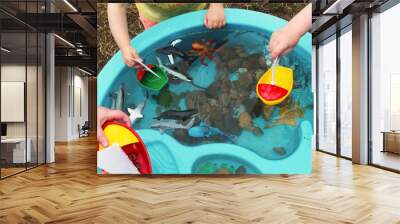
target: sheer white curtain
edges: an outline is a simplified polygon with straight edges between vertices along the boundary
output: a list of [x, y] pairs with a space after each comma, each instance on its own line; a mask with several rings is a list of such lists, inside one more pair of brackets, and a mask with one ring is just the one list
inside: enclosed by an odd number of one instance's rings
[[341, 155], [351, 158], [352, 156], [352, 32], [351, 30], [347, 32], [342, 34], [340, 38], [340, 96], [340, 112], [341, 130], [340, 134], [341, 144]]
[[333, 153], [336, 153], [336, 41], [334, 37], [333, 40], [319, 46], [318, 51], [319, 60], [318, 63], [318, 133], [318, 146], [321, 150]]

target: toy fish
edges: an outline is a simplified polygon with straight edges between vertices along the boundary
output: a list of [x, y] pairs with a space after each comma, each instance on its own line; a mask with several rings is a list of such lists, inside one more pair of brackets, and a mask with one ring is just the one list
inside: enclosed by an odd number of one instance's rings
[[121, 84], [117, 92], [116, 93], [115, 105], [115, 109], [120, 110], [122, 111], [124, 107], [125, 103], [125, 94], [126, 94], [125, 90], [123, 86], [123, 84]]
[[198, 111], [194, 109], [191, 109], [187, 110], [180, 110], [182, 111], [174, 110], [168, 110], [163, 112], [153, 119], [161, 120], [159, 119], [166, 119], [179, 120], [184, 121], [192, 117], [196, 114], [198, 113]]
[[157, 57], [156, 58], [157, 60], [160, 68], [162, 69], [167, 73], [175, 77], [184, 81], [191, 82], [192, 82], [192, 79], [189, 77], [170, 68], [162, 64], [161, 59]]
[[209, 137], [213, 136], [218, 135], [222, 136], [232, 142], [235, 142], [235, 137], [233, 136], [228, 135], [224, 133], [219, 129], [208, 125], [203, 122], [202, 122], [198, 125], [200, 126], [191, 127], [188, 131], [189, 136], [196, 138]]
[[143, 118], [143, 116], [142, 112], [144, 107], [144, 103], [142, 103], [138, 105], [135, 109], [129, 108], [127, 108], [129, 114], [130, 122], [131, 120], [131, 125], [133, 125], [136, 121], [137, 120]]
[[164, 134], [165, 130], [172, 129], [186, 129], [186, 130], [190, 129], [193, 125], [195, 121], [195, 117], [194, 117], [185, 125], [183, 124], [178, 122], [177, 120], [170, 120], [162, 119], [164, 120], [155, 121], [151, 126], [151, 128], [157, 128], [159, 129], [162, 134], [163, 132]]

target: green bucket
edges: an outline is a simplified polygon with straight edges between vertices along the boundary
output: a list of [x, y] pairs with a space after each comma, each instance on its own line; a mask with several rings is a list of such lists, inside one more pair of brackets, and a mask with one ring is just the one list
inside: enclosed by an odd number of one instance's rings
[[146, 70], [139, 70], [137, 73], [137, 79], [140, 85], [145, 88], [151, 90], [158, 91], [162, 89], [168, 82], [168, 75], [161, 69], [157, 66], [151, 64], [147, 65], [147, 66], [153, 70], [159, 77], [158, 77], [152, 73]]

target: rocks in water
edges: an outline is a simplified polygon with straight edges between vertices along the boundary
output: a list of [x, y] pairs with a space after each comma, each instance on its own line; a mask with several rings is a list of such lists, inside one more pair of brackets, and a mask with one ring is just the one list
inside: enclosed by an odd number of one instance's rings
[[264, 56], [258, 53], [255, 53], [247, 56], [245, 61], [243, 62], [242, 67], [244, 67], [250, 69], [256, 69], [260, 67], [259, 62], [259, 58]]
[[301, 118], [304, 117], [304, 112], [299, 103], [295, 101], [291, 101], [291, 103], [289, 104], [287, 104], [280, 108], [280, 116], [278, 120], [276, 120], [276, 124], [283, 124], [292, 126], [296, 126], [297, 124], [297, 118]]
[[258, 98], [247, 98], [243, 100], [243, 105], [245, 108], [245, 110], [251, 114], [255, 107], [260, 101]]
[[191, 108], [198, 109], [201, 104], [208, 101], [208, 97], [207, 97], [205, 92], [203, 91], [193, 91], [188, 93], [187, 93], [185, 97], [186, 104], [187, 108]]
[[244, 129], [251, 130], [252, 132], [253, 126], [252, 119], [249, 113], [248, 112], [244, 112], [240, 114], [239, 119], [239, 126]]
[[[263, 104], [258, 98], [256, 94], [251, 95], [255, 90], [256, 85], [259, 79], [265, 72], [267, 68], [268, 58], [260, 53], [255, 53], [248, 55], [244, 47], [238, 46], [233, 47], [224, 47], [224, 49], [220, 54], [221, 63], [224, 67], [218, 68], [215, 81], [209, 85], [206, 91], [194, 91], [186, 93], [181, 97], [185, 99], [187, 108], [193, 108], [199, 110], [199, 118], [210, 126], [215, 127], [227, 134], [235, 135], [239, 135], [243, 129], [251, 131], [253, 134], [258, 136], [264, 134], [261, 128], [254, 125], [253, 118], [260, 117], [267, 121], [266, 126], [271, 127], [281, 124], [296, 125], [296, 120], [298, 116], [305, 116], [300, 107], [295, 105], [292, 99], [288, 98], [283, 102], [276, 106], [268, 106]], [[275, 111], [280, 113], [278, 118], [273, 119]], [[235, 72], [235, 79], [230, 77]], [[201, 141], [207, 141], [211, 139], [204, 139]], [[178, 133], [183, 138], [183, 133]]]
[[222, 93], [219, 95], [218, 96], [219, 105], [225, 107], [229, 105], [230, 103], [231, 98], [230, 97], [228, 93]]
[[245, 49], [239, 46], [235, 48], [235, 51], [236, 55], [240, 57], [241, 58], [245, 58], [247, 57], [247, 53], [246, 53]]
[[219, 53], [219, 55], [222, 61], [226, 62], [230, 59], [234, 57], [235, 57], [235, 48], [229, 47], [224, 47], [224, 50]]
[[262, 109], [262, 114], [264, 119], [266, 120], [270, 120], [272, 117], [274, 110], [274, 106], [264, 105]]
[[[237, 87], [237, 89], [242, 89], [246, 90], [255, 88], [256, 82], [255, 84], [254, 76], [249, 72], [240, 76], [238, 80], [235, 83], [235, 85], [239, 85]], [[248, 92], [247, 90], [246, 93]]]
[[206, 93], [207, 97], [208, 97], [212, 98], [217, 96], [220, 92], [220, 89], [221, 81], [216, 81], [214, 82], [207, 88]]
[[263, 71], [265, 70], [257, 69], [255, 72], [255, 76], [258, 81], [267, 70]]
[[240, 68], [236, 71], [239, 73], [245, 73], [249, 70], [246, 68]]
[[244, 105], [240, 104], [240, 105], [234, 107], [233, 110], [232, 116], [236, 118], [239, 118], [239, 116], [241, 113], [246, 111], [246, 109]]
[[281, 156], [285, 155], [286, 153], [286, 151], [284, 147], [274, 147], [272, 150], [277, 154]]
[[304, 117], [304, 111], [303, 109], [298, 102], [294, 100], [290, 97], [289, 97], [280, 104], [276, 106], [274, 106], [279, 108], [279, 116], [276, 118], [272, 118], [273, 110], [273, 109], [268, 106], [263, 107], [263, 111], [264, 119], [268, 120], [272, 120], [272, 122], [266, 125], [265, 128], [269, 128], [278, 125], [286, 125], [295, 126], [299, 123], [297, 123], [297, 118], [301, 118]]
[[224, 92], [229, 93], [229, 92], [232, 87], [231, 81], [228, 79], [223, 79], [222, 81], [221, 79], [220, 88], [220, 93], [221, 91]]
[[237, 70], [241, 65], [242, 60], [239, 58], [233, 58], [226, 62], [227, 66], [228, 72], [231, 73]]
[[250, 112], [251, 116], [256, 117], [262, 116], [263, 112], [264, 105], [262, 101], [258, 100], [257, 102], [252, 108], [249, 112]]
[[226, 66], [219, 69], [218, 70], [216, 77], [217, 80], [222, 80], [227, 78], [229, 74], [229, 73], [225, 67], [227, 66], [225, 65]]
[[233, 117], [230, 115], [226, 116], [224, 116], [222, 120], [222, 126], [218, 128], [225, 133], [229, 133], [235, 135], [239, 135], [241, 132], [241, 128], [240, 128], [238, 120]]
[[244, 129], [251, 131], [256, 135], [258, 136], [263, 134], [262, 130], [260, 128], [256, 127], [254, 127], [253, 122], [251, 115], [248, 112], [244, 112], [240, 114], [239, 119], [239, 126]]
[[262, 55], [260, 55], [258, 59], [259, 66], [262, 67], [266, 66], [266, 61], [264, 56]]
[[236, 169], [235, 174], [246, 174], [246, 167], [242, 165], [240, 166]]

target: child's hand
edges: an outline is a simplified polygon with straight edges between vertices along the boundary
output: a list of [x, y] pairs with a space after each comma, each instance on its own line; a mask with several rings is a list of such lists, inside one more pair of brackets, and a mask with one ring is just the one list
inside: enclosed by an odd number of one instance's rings
[[123, 60], [126, 65], [130, 67], [136, 66], [134, 67], [138, 68], [141, 66], [133, 59], [135, 59], [141, 61], [143, 61], [137, 53], [135, 49], [131, 46], [130, 45], [121, 49], [122, 53]]
[[205, 16], [204, 23], [205, 26], [209, 29], [215, 29], [223, 27], [226, 23], [226, 19], [224, 13], [224, 9], [223, 4], [217, 3], [211, 3], [207, 12]]
[[273, 59], [284, 55], [291, 51], [295, 46], [303, 34], [307, 32], [311, 28], [312, 12], [312, 4], [310, 3], [304, 8], [294, 17], [293, 17], [285, 27], [273, 33], [269, 44], [269, 48], [271, 55]]
[[292, 50], [296, 45], [301, 36], [299, 36], [295, 34], [286, 27], [282, 28], [283, 29], [278, 30], [272, 34], [269, 44], [269, 50], [273, 59], [280, 57], [286, 54]]
[[104, 134], [102, 127], [105, 122], [110, 121], [115, 121], [113, 120], [122, 121], [126, 126], [131, 126], [131, 123], [129, 118], [126, 114], [121, 111], [117, 110], [113, 110], [103, 107], [98, 107], [97, 114], [97, 140], [103, 147], [107, 147], [108, 146], [108, 142]]

